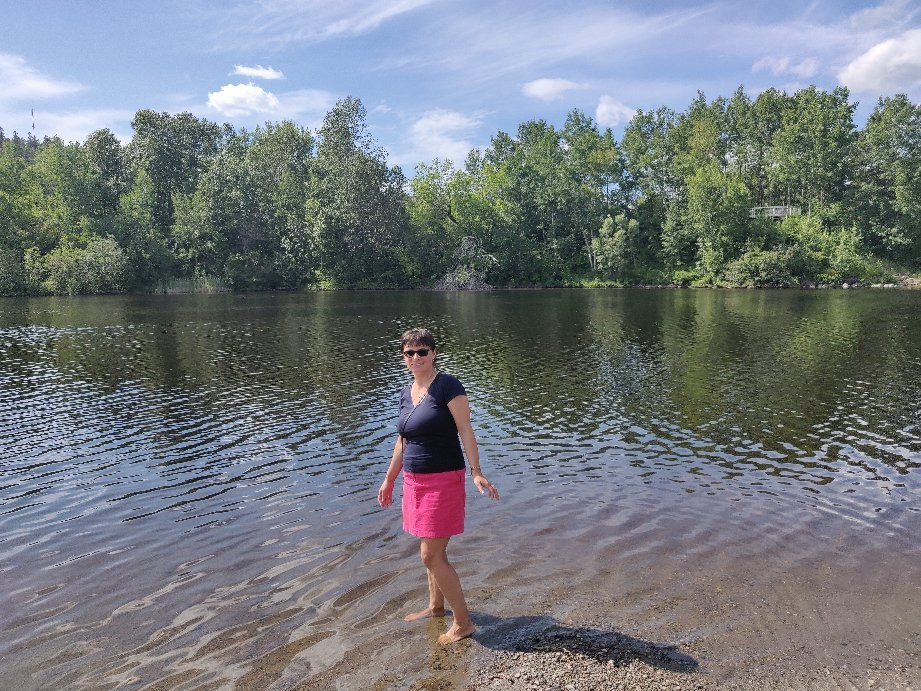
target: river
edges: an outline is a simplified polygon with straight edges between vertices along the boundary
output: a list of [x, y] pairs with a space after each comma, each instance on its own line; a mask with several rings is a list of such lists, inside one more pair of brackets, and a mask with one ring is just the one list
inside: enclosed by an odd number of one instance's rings
[[[0, 688], [409, 688], [444, 688], [469, 683], [478, 654], [502, 647], [494, 633], [517, 621], [600, 628], [682, 651], [702, 678], [729, 683], [745, 669], [780, 678], [785, 669], [815, 671], [857, 686], [895, 669], [902, 683], [921, 684], [921, 506], [921, 291], [633, 290], [504, 291], [480, 293], [364, 292], [0, 299]], [[461, 378], [469, 393], [484, 470], [503, 495], [498, 504], [468, 490], [467, 532], [450, 544], [481, 633], [446, 656], [432, 643], [441, 623], [405, 624], [400, 616], [425, 600], [416, 542], [401, 532], [398, 506], [381, 510], [374, 499], [392, 448], [399, 387], [408, 380], [398, 349], [400, 332], [416, 324], [430, 327], [439, 339], [439, 367]]]

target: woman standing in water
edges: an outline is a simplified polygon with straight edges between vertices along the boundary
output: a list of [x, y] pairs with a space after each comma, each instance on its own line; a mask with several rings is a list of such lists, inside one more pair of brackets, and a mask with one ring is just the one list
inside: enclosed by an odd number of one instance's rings
[[427, 570], [429, 593], [428, 608], [405, 616], [406, 621], [445, 616], [445, 600], [451, 606], [454, 619], [452, 626], [437, 640], [444, 645], [471, 636], [475, 631], [464, 597], [459, 578], [447, 557], [446, 550], [450, 537], [463, 532], [465, 501], [465, 452], [469, 463], [474, 484], [481, 494], [486, 493], [493, 499], [499, 499], [498, 490], [483, 476], [479, 463], [478, 449], [471, 423], [469, 403], [464, 386], [454, 377], [435, 368], [436, 344], [433, 335], [425, 328], [415, 328], [404, 332], [401, 341], [401, 349], [406, 366], [413, 376], [413, 382], [404, 387], [401, 394], [398, 434], [388, 471], [378, 493], [378, 501], [382, 507], [391, 506], [395, 478], [403, 468], [403, 530], [421, 539], [421, 558]]

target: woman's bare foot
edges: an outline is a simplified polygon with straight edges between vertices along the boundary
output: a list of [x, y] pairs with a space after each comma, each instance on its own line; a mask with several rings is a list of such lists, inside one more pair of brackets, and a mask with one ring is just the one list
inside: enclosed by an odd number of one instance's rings
[[459, 641], [472, 635], [476, 631], [476, 627], [471, 623], [465, 626], [461, 627], [454, 623], [447, 632], [438, 637], [438, 644], [445, 645]]
[[430, 607], [420, 611], [411, 613], [404, 617], [404, 621], [413, 621], [429, 617], [445, 617], [445, 609], [442, 607]]

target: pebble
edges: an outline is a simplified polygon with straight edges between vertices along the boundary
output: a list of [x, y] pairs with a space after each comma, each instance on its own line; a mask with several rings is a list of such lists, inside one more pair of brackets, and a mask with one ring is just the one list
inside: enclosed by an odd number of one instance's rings
[[620, 688], [661, 690], [708, 689], [717, 687], [695, 675], [696, 663], [688, 656], [681, 655], [666, 646], [640, 645], [615, 633], [605, 634], [594, 630], [590, 633], [569, 629], [562, 631], [551, 628], [514, 643], [517, 649], [490, 651], [479, 681], [472, 682], [467, 689], [492, 689], [506, 691], [604, 691]]

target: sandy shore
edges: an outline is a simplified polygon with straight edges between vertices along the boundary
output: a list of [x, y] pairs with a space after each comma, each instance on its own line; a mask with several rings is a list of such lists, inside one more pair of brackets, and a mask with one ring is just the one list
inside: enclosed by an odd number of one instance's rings
[[[510, 618], [500, 624], [483, 622], [494, 618], [479, 614], [481, 629], [474, 639], [431, 653], [422, 669], [402, 668], [398, 659], [381, 674], [366, 675], [368, 660], [375, 658], [375, 650], [351, 651], [338, 665], [304, 681], [298, 689], [370, 689], [380, 691], [391, 689], [409, 689], [416, 691], [483, 690], [506, 691], [610, 691], [614, 689], [641, 689], [679, 691], [699, 689], [777, 690], [874, 689], [908, 690], [921, 688], [921, 667], [907, 655], [899, 659], [852, 660], [852, 665], [826, 667], [814, 658], [793, 656], [764, 665], [750, 660], [730, 665], [703, 665], [694, 653], [696, 647], [656, 644], [592, 626], [568, 626], [543, 617]], [[429, 642], [443, 627], [432, 621], [423, 635]]]
[[[786, 563], [769, 553], [738, 560], [725, 548], [722, 553], [670, 564], [663, 559], [657, 569], [633, 568], [624, 558], [614, 571], [588, 561], [532, 562], [528, 578], [514, 568], [495, 569], [487, 579], [471, 586], [468, 593], [478, 630], [474, 637], [444, 649], [435, 642], [451, 619], [433, 619], [405, 624], [399, 618], [425, 596], [421, 588], [410, 592], [392, 619], [379, 626], [380, 634], [328, 659], [329, 667], [314, 656], [317, 673], [302, 680], [297, 689], [409, 689], [433, 691], [464, 689], [503, 691], [608, 691], [612, 689], [875, 689], [902, 690], [921, 689], [921, 595], [915, 577], [918, 567], [916, 557], [886, 549], [859, 563], [823, 554]], [[851, 549], [856, 536], [832, 549]], [[477, 569], [470, 561], [461, 571]]]
[[[875, 621], [842, 622], [841, 631], [829, 632], [836, 638], [834, 647], [807, 622], [801, 627], [788, 610], [741, 609], [730, 594], [722, 606], [712, 601], [694, 609], [674, 591], [656, 595], [657, 607], [631, 599], [591, 606], [572, 606], [574, 601], [587, 599], [582, 583], [567, 603], [525, 597], [520, 610], [545, 611], [540, 615], [498, 616], [479, 611], [473, 614], [479, 630], [473, 638], [443, 649], [434, 642], [451, 620], [447, 618], [398, 625], [395, 636], [386, 636], [348, 651], [337, 663], [300, 683], [298, 689], [349, 689], [437, 691], [460, 690], [525, 691], [609, 691], [613, 689], [683, 690], [688, 689], [788, 690], [799, 689], [921, 689], [921, 631], [908, 620], [903, 631], [888, 631], [884, 641], [853, 639], [854, 632], [875, 625]], [[699, 628], [683, 639], [668, 632], [676, 630], [675, 611], [692, 612]], [[658, 637], [638, 637], [623, 633], [625, 612], [646, 611], [647, 620], [633, 624], [632, 630], [657, 631]], [[726, 595], [734, 578], [720, 578], [713, 591]], [[473, 594], [482, 601], [491, 601], [490, 588]], [[856, 620], [867, 617], [863, 606], [852, 609]], [[880, 615], [893, 621], [891, 610]]]
[[[517, 641], [512, 650], [479, 655], [483, 665], [477, 673], [478, 679], [469, 680], [463, 688], [520, 691], [541, 689], [567, 691], [608, 691], [612, 689], [648, 689], [661, 690], [710, 689], [909, 689], [918, 688], [918, 669], [911, 669], [904, 663], [897, 669], [864, 670], [862, 678], [857, 678], [851, 669], [814, 668], [807, 659], [789, 660], [770, 669], [740, 668], [729, 674], [712, 674], [702, 670], [696, 659], [679, 648], [654, 644], [591, 628], [552, 626], [525, 639]], [[431, 688], [423, 683], [416, 688]]]

